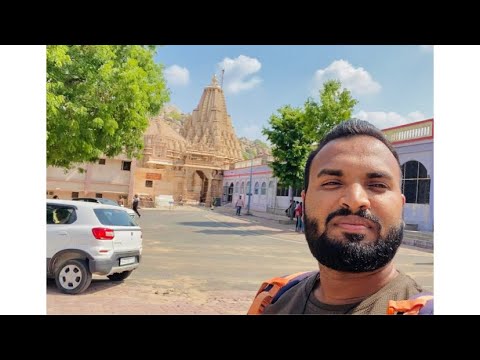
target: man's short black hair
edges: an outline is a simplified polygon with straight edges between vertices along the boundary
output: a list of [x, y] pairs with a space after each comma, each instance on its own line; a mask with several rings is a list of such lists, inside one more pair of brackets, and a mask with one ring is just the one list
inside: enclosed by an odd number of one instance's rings
[[398, 154], [389, 141], [381, 131], [370, 123], [366, 121], [357, 119], [351, 119], [342, 122], [336, 126], [324, 137], [315, 150], [310, 153], [306, 163], [304, 177], [304, 187], [306, 192], [308, 188], [310, 168], [313, 159], [324, 146], [335, 139], [346, 138], [359, 135], [370, 136], [375, 138], [382, 142], [392, 153], [400, 166]]

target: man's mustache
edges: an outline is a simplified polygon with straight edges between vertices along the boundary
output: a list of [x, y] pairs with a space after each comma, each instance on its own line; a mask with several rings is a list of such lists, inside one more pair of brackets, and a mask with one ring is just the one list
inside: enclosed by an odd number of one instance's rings
[[381, 229], [380, 221], [377, 217], [370, 213], [365, 210], [360, 210], [355, 213], [354, 213], [349, 209], [345, 208], [341, 208], [333, 212], [328, 215], [325, 222], [325, 226], [334, 218], [338, 216], [347, 216], [352, 215], [361, 217], [371, 221], [376, 224], [379, 230]]

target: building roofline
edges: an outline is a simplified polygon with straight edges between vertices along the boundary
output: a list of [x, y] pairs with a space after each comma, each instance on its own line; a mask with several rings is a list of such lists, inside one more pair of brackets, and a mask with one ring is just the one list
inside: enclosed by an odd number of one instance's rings
[[420, 120], [422, 121], [413, 122], [406, 124], [401, 125], [387, 128], [381, 129], [381, 131], [385, 131], [395, 129], [406, 127], [413, 125], [414, 125], [426, 122], [432, 121], [432, 130], [433, 128], [433, 122], [434, 118], [428, 118], [430, 119]]

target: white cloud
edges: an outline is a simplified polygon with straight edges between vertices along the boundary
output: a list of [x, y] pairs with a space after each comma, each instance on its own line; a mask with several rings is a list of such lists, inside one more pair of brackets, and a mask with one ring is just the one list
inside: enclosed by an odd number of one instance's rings
[[246, 137], [248, 139], [253, 140], [258, 139], [267, 142], [267, 138], [262, 134], [262, 126], [252, 125], [244, 127], [236, 131], [237, 135], [238, 138], [242, 137]]
[[376, 93], [380, 91], [381, 85], [373, 79], [371, 75], [363, 67], [354, 68], [348, 61], [342, 60], [335, 60], [327, 67], [316, 71], [313, 78], [313, 84], [312, 95], [317, 96], [320, 89], [322, 88], [325, 81], [334, 79], [340, 81], [343, 87], [349, 89], [352, 93], [360, 95]]
[[189, 82], [189, 71], [187, 68], [178, 66], [179, 65], [173, 65], [164, 70], [166, 80], [170, 85], [174, 85], [183, 86], [188, 84]]
[[434, 45], [420, 45], [421, 50], [428, 52], [429, 52], [433, 51], [434, 47]]
[[422, 113], [418, 111], [412, 112], [405, 116], [403, 116], [394, 112], [367, 112], [362, 110], [352, 116], [359, 119], [368, 121], [380, 129], [383, 129], [406, 124], [427, 119], [427, 117]]
[[251, 58], [247, 56], [241, 55], [236, 58], [237, 59], [226, 58], [216, 65], [220, 71], [223, 69], [225, 70], [223, 88], [226, 93], [234, 94], [254, 88], [262, 82], [262, 79], [257, 76], [251, 76], [259, 71], [261, 67], [261, 63], [255, 58]]

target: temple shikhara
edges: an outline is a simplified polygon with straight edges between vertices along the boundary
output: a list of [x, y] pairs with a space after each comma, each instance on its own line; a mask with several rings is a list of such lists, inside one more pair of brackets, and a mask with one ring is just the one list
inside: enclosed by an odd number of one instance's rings
[[227, 112], [224, 93], [214, 75], [211, 84], [205, 87], [198, 105], [185, 120], [180, 131], [174, 130], [165, 120], [162, 115], [150, 119], [150, 125], [144, 135], [144, 151], [142, 159], [129, 159], [121, 155], [114, 158], [100, 159], [98, 163], [82, 164], [87, 173], [81, 173], [74, 169], [65, 174], [63, 169], [47, 167], [47, 197], [51, 197], [55, 194], [64, 199], [79, 197], [105, 197], [116, 201], [122, 198], [131, 200], [134, 194], [138, 194], [143, 201], [143, 206], [153, 206], [157, 197], [170, 197], [177, 201], [210, 204], [214, 198], [220, 198], [223, 192], [222, 183], [223, 171], [229, 169], [231, 164], [243, 160], [242, 149], [233, 127], [231, 119]]
[[240, 144], [235, 134], [230, 117], [227, 113], [225, 98], [222, 90], [214, 76], [210, 85], [205, 88], [198, 105], [186, 120], [179, 134], [174, 131], [160, 116], [151, 120], [150, 126], [145, 135], [145, 142], [144, 157], [138, 164], [139, 168], [136, 174], [136, 192], [147, 193], [148, 189], [142, 186], [142, 180], [146, 180], [153, 175], [162, 180], [153, 184], [153, 194], [172, 194], [175, 199], [204, 203], [208, 203], [212, 198], [222, 196], [222, 180], [223, 170], [227, 170], [230, 164], [243, 159]]

